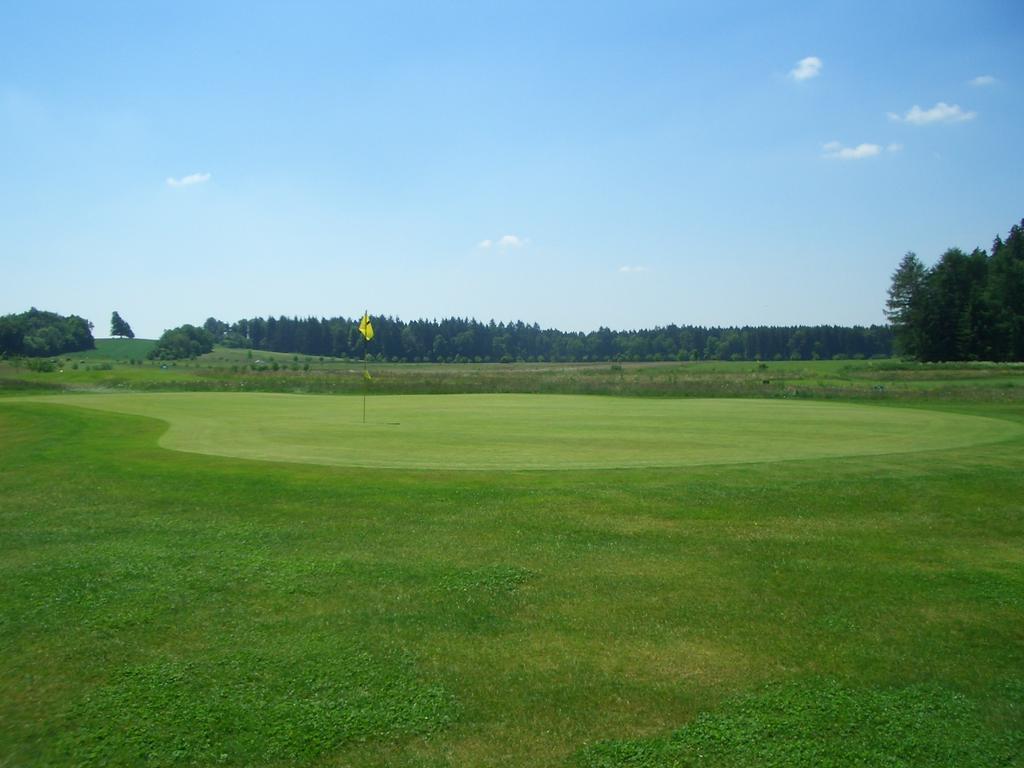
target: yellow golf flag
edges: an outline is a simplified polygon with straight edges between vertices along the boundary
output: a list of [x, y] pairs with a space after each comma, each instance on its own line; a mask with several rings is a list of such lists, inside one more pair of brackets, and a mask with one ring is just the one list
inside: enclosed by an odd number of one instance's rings
[[374, 331], [370, 319], [367, 312], [364, 312], [364, 315], [359, 324], [358, 329], [368, 343], [374, 337]]

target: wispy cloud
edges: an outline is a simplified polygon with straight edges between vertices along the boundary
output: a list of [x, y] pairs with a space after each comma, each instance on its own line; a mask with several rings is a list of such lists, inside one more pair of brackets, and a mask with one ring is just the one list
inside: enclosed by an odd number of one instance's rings
[[998, 81], [994, 76], [986, 74], [987, 75], [980, 75], [970, 80], [969, 85], [977, 87], [984, 87], [993, 85]]
[[488, 249], [495, 247], [500, 249], [517, 248], [523, 247], [529, 243], [529, 239], [512, 234], [506, 234], [496, 240], [489, 239], [485, 239], [479, 242], [477, 247], [483, 249]]
[[166, 180], [166, 184], [171, 187], [184, 187], [191, 186], [208, 182], [211, 178], [211, 173], [194, 173], [178, 179], [169, 176]]
[[882, 151], [881, 145], [870, 143], [862, 143], [854, 147], [846, 147], [837, 141], [831, 141], [823, 145], [823, 156], [827, 158], [849, 160], [862, 159], [879, 155]]
[[888, 152], [897, 152], [902, 151], [903, 145], [899, 143], [890, 143], [886, 148]]
[[789, 71], [789, 76], [796, 81], [802, 81], [813, 78], [820, 74], [823, 67], [823, 63], [820, 58], [813, 56], [802, 58], [793, 69]]
[[902, 116], [891, 112], [887, 115], [892, 121], [908, 123], [915, 125], [924, 125], [934, 123], [962, 122], [971, 120], [976, 117], [976, 112], [963, 110], [959, 105], [950, 105], [944, 102], [939, 102], [933, 107], [926, 110], [922, 109], [917, 105], [906, 111]]
[[618, 271], [621, 273], [637, 273], [648, 272], [649, 270], [646, 266], [632, 265], [625, 265], [620, 267]]

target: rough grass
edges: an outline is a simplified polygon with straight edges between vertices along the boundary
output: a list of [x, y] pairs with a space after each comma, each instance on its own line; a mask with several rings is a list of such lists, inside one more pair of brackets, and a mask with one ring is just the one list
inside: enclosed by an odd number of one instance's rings
[[[982, 401], [1001, 403], [1024, 402], [1024, 364], [965, 363], [924, 364], [892, 360], [828, 361], [637, 363], [456, 364], [413, 364], [371, 363], [373, 394], [529, 393], [534, 394], [594, 394], [654, 397], [727, 397], [793, 399], [855, 399], [876, 402], [949, 402]], [[119, 358], [103, 357], [106, 341], [99, 341], [100, 348], [81, 360], [70, 359], [50, 373], [31, 371], [17, 361], [0, 362], [0, 393], [40, 387], [68, 390], [96, 390], [251, 392], [361, 394], [365, 386], [361, 362], [259, 351], [219, 348], [195, 360], [131, 365], [127, 360], [145, 356], [132, 351]], [[131, 345], [154, 343], [134, 340]]]
[[[916, 453], [735, 465], [563, 472], [410, 472], [246, 461], [160, 449], [158, 421], [110, 412], [0, 401], [0, 749], [0, 765], [326, 765], [391, 766], [686, 765], [694, 748], [707, 749], [708, 765], [808, 765], [807, 754], [827, 765], [1014, 765], [1024, 722], [1024, 439]], [[981, 403], [943, 408], [1024, 424], [1024, 407]], [[825, 735], [825, 724], [838, 728], [848, 749]]]

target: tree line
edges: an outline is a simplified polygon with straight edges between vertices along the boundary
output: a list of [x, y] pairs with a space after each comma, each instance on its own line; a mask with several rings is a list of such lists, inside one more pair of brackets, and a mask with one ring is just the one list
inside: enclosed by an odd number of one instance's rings
[[92, 333], [92, 323], [76, 315], [64, 316], [51, 312], [38, 310], [34, 308], [19, 314], [11, 314], [0, 317], [0, 354], [8, 356], [19, 356], [40, 357], [93, 349], [95, 345]]
[[886, 307], [898, 353], [925, 361], [959, 361], [963, 360], [1024, 361], [1024, 223], [1011, 227], [1005, 242], [997, 235], [989, 253], [977, 247], [969, 254], [957, 248], [948, 249], [933, 267], [926, 268], [913, 252], [906, 253], [892, 277]]
[[[371, 354], [375, 359], [410, 362], [539, 362], [822, 359], [887, 357], [895, 353], [929, 362], [967, 360], [1024, 361], [1024, 220], [1011, 228], [1005, 241], [997, 235], [989, 252], [976, 248], [968, 254], [956, 247], [948, 250], [928, 269], [913, 252], [906, 253], [893, 275], [885, 308], [890, 325], [852, 326], [771, 326], [711, 327], [670, 325], [651, 329], [616, 331], [603, 327], [588, 333], [541, 329], [539, 324], [483, 322], [466, 318], [404, 321], [390, 316], [374, 316], [375, 338], [365, 346], [356, 319], [345, 317], [254, 317], [229, 323], [210, 317], [201, 328], [188, 325], [166, 331], [149, 357], [160, 359], [191, 357], [210, 351], [212, 344], [308, 355], [350, 358]], [[65, 316], [32, 308], [25, 313], [0, 316], [0, 354], [7, 356], [49, 356], [95, 348], [91, 322], [75, 315]], [[130, 326], [114, 311], [111, 320], [111, 335], [133, 338]]]
[[485, 322], [462, 318], [405, 321], [389, 316], [373, 316], [375, 338], [366, 346], [358, 330], [358, 319], [343, 317], [278, 317], [242, 319], [230, 324], [211, 317], [202, 326], [216, 342], [228, 346], [319, 356], [362, 357], [366, 352], [378, 359], [408, 362], [548, 362], [699, 360], [757, 360], [857, 358], [886, 357], [892, 353], [892, 338], [889, 326], [772, 326], [716, 328], [671, 325], [645, 330], [615, 331], [603, 327], [588, 333], [542, 329], [538, 324]]

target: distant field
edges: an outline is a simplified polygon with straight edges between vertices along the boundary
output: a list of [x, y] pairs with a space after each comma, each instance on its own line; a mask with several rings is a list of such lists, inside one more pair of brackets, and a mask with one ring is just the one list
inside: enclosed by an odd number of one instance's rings
[[722, 399], [649, 399], [543, 395], [416, 395], [367, 398], [368, 421], [363, 423], [363, 398], [265, 394], [176, 393], [47, 397], [34, 400], [158, 418], [170, 424], [159, 444], [177, 450], [242, 458], [350, 466], [450, 469], [567, 469], [684, 466], [885, 454], [953, 448], [1010, 439], [1024, 434], [1018, 426], [1004, 421], [954, 414], [831, 403]]
[[156, 340], [112, 338], [108, 339], [95, 339], [96, 349], [87, 351], [71, 353], [63, 356], [74, 360], [126, 362], [133, 359], [138, 360], [145, 360], [150, 351], [156, 346]]

